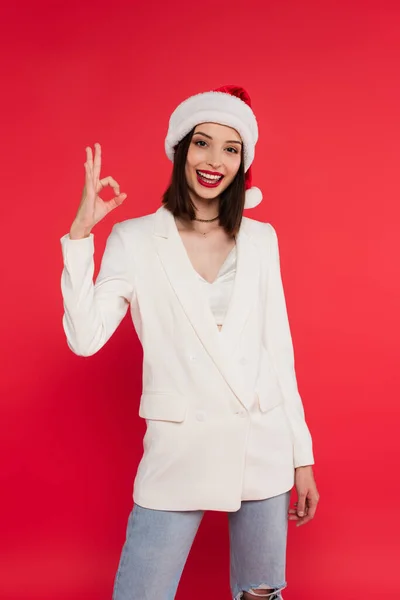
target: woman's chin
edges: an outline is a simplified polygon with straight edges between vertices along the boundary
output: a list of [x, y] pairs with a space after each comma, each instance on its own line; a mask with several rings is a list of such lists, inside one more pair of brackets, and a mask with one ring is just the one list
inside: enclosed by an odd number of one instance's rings
[[196, 185], [188, 188], [195, 199], [206, 202], [207, 201], [211, 201], [215, 200], [219, 197], [222, 192], [224, 188], [206, 188], [200, 185]]

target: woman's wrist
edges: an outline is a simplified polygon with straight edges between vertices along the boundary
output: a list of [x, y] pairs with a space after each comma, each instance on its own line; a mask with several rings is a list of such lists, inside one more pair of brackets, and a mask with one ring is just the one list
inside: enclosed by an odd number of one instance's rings
[[86, 238], [90, 236], [91, 230], [83, 227], [78, 224], [73, 224], [70, 229], [69, 234], [70, 239], [74, 240]]

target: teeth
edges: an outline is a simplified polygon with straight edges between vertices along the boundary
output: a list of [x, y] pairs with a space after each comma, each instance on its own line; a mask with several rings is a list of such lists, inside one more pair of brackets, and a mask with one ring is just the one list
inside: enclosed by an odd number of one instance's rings
[[205, 179], [207, 179], [211, 181], [215, 181], [221, 179], [222, 177], [223, 176], [218, 176], [214, 175], [206, 174], [200, 171], [197, 171], [200, 176]]

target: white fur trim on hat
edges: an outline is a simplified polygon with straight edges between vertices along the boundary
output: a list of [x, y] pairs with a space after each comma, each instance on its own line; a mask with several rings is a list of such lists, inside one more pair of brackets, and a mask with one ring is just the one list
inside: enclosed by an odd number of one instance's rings
[[263, 197], [262, 193], [260, 189], [256, 187], [250, 187], [252, 188], [246, 190], [245, 195], [245, 201], [244, 208], [246, 209], [250, 209], [255, 207], [259, 204], [260, 204], [263, 198]]
[[175, 109], [170, 118], [168, 131], [165, 141], [165, 150], [169, 159], [173, 161], [174, 155], [174, 148], [180, 140], [184, 138], [195, 126], [203, 123], [210, 122], [228, 126], [237, 130], [243, 141], [244, 163], [245, 172], [249, 168], [254, 159], [255, 145], [258, 139], [258, 125], [252, 109], [241, 99], [228, 93], [216, 91], [209, 91], [192, 96], [185, 100]]

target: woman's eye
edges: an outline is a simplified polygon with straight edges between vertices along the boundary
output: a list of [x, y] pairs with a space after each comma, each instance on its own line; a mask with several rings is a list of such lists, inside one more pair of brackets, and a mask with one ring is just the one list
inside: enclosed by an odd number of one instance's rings
[[237, 149], [233, 147], [230, 147], [226, 149], [231, 153], [236, 153], [237, 155], [238, 151]]
[[200, 147], [204, 147], [206, 144], [207, 143], [203, 140], [199, 140], [195, 142], [196, 145], [200, 145]]

